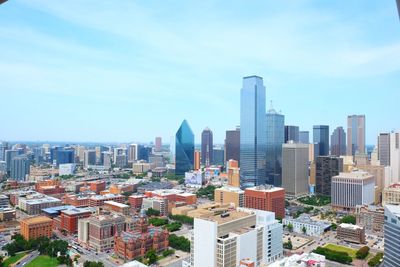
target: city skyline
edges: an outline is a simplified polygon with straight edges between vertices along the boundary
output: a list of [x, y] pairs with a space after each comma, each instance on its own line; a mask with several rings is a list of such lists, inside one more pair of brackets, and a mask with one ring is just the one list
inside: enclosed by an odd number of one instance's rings
[[[346, 127], [346, 117], [351, 114], [365, 114], [367, 118], [366, 144], [375, 144], [378, 133], [398, 129], [391, 122], [396, 120], [396, 100], [400, 95], [398, 88], [400, 64], [400, 35], [398, 31], [398, 16], [395, 1], [372, 3], [350, 0], [347, 4], [303, 2], [290, 5], [260, 1], [249, 7], [239, 2], [223, 8], [213, 1], [200, 4], [178, 6], [180, 15], [171, 20], [165, 16], [178, 7], [174, 5], [149, 3], [141, 5], [123, 1], [117, 6], [109, 3], [89, 2], [6, 1], [0, 8], [0, 48], [5, 52], [0, 62], [1, 95], [5, 100], [0, 109], [3, 114], [12, 113], [4, 118], [0, 139], [13, 141], [120, 142], [140, 141], [149, 142], [160, 135], [167, 144], [182, 120], [187, 119], [193, 127], [196, 144], [200, 143], [201, 131], [207, 126], [214, 130], [214, 143], [223, 144], [226, 130], [239, 126], [240, 81], [243, 76], [256, 75], [264, 78], [267, 91], [267, 103], [272, 100], [276, 109], [284, 114], [288, 125], [298, 125], [301, 130], [311, 131], [313, 125], [329, 125], [332, 130], [339, 126]], [[169, 39], [170, 45], [164, 46], [163, 39]], [[18, 101], [18, 110], [12, 107]], [[370, 110], [380, 110], [378, 115]], [[58, 29], [67, 34], [60, 35]]]

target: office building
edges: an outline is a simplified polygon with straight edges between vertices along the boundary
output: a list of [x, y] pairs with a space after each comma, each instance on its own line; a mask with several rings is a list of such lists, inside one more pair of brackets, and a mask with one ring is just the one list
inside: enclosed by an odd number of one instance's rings
[[383, 234], [384, 218], [384, 209], [383, 207], [368, 205], [358, 205], [360, 206], [356, 206], [356, 210], [355, 214], [356, 218], [356, 225], [358, 225], [364, 227], [366, 231], [371, 232], [378, 235], [382, 235]]
[[[127, 149], [127, 161], [128, 163], [132, 163], [138, 160], [138, 144], [130, 144]], [[117, 151], [118, 153], [123, 154], [123, 150], [122, 149], [122, 153], [119, 151]]]
[[113, 194], [107, 194], [103, 195], [95, 195], [90, 197], [88, 203], [90, 207], [96, 207], [103, 206], [105, 201], [113, 201], [121, 203], [125, 203], [125, 198], [123, 195]]
[[396, 183], [400, 182], [400, 131], [390, 132], [390, 176], [389, 183]]
[[87, 218], [91, 216], [93, 211], [92, 209], [88, 208], [72, 208], [74, 209], [70, 209], [62, 210], [60, 213], [60, 230], [66, 231], [69, 234], [73, 234], [77, 233], [78, 229], [78, 221], [81, 219]]
[[385, 187], [385, 181], [386, 173], [385, 168], [387, 169], [389, 167], [386, 167], [379, 165], [370, 165], [372, 164], [361, 165], [357, 164], [355, 167], [360, 170], [367, 172], [374, 176], [375, 180], [375, 204], [380, 204], [382, 201], [382, 194], [383, 190]]
[[156, 137], [155, 140], [155, 152], [161, 152], [162, 148], [162, 138], [160, 137]]
[[365, 115], [350, 115], [347, 119], [347, 155], [353, 155], [353, 156], [357, 153], [365, 154], [366, 153], [365, 146]]
[[218, 215], [205, 215], [199, 218], [195, 218], [191, 241], [191, 249], [190, 262], [188, 266], [198, 267], [209, 266], [239, 266], [240, 262], [254, 262], [256, 267], [263, 263], [269, 264], [281, 258], [283, 254], [282, 243], [282, 227], [274, 217], [274, 213], [269, 212], [244, 209], [239, 209]]
[[396, 267], [400, 266], [400, 241], [399, 243], [400, 237], [400, 206], [396, 205], [385, 205], [385, 211], [384, 215], [385, 219], [384, 226], [384, 260], [383, 267]]
[[113, 201], [105, 201], [104, 204], [104, 209], [117, 213], [122, 214], [120, 215], [128, 216], [130, 213], [130, 206], [122, 203], [120, 203]]
[[16, 219], [16, 210], [11, 208], [0, 208], [0, 222], [11, 221], [12, 221]]
[[11, 163], [13, 158], [19, 155], [17, 150], [6, 150], [5, 153], [5, 159], [7, 168], [7, 172], [9, 173], [11, 169]]
[[282, 186], [282, 144], [285, 143], [285, 136], [284, 115], [277, 113], [272, 107], [266, 114], [267, 143], [266, 162], [266, 176], [267, 174], [266, 183], [275, 186]]
[[375, 180], [374, 176], [368, 173], [363, 171], [356, 170], [349, 173], [340, 173], [339, 175], [332, 177], [332, 183], [331, 204], [334, 209], [341, 210], [350, 211], [354, 211], [357, 205], [369, 205], [374, 203], [375, 195]]
[[222, 166], [226, 165], [225, 164], [225, 157], [224, 159], [225, 154], [224, 149], [220, 147], [214, 147], [213, 152], [213, 165]]
[[162, 252], [163, 250], [168, 249], [169, 244], [168, 237], [169, 239], [169, 234], [168, 230], [165, 230], [160, 227], [156, 227], [149, 225], [147, 217], [143, 211], [142, 211], [139, 218], [135, 219], [134, 226], [132, 231], [124, 231], [117, 233], [114, 237], [114, 251], [117, 256], [125, 260], [132, 260], [139, 257], [144, 257], [148, 251], [154, 249], [158, 253]]
[[388, 204], [399, 205], [400, 205], [400, 184], [393, 184], [383, 189], [382, 198], [382, 205], [384, 206]]
[[111, 168], [112, 164], [111, 159], [112, 159], [111, 152], [102, 152], [101, 157], [101, 165], [102, 165], [107, 168]]
[[30, 162], [26, 156], [22, 155], [20, 156], [15, 156], [11, 161], [10, 171], [10, 175], [11, 179], [19, 181], [25, 181], [27, 176], [30, 172]]
[[127, 167], [127, 162], [128, 164], [127, 157], [125, 154], [120, 154], [122, 155], [115, 155], [115, 163], [114, 161], [115, 167], [116, 167], [121, 169]]
[[337, 239], [343, 240], [349, 242], [361, 244], [365, 244], [365, 228], [357, 225], [342, 223], [337, 228]]
[[266, 149], [267, 137], [265, 121], [266, 107], [266, 90], [263, 84], [263, 78], [256, 76], [243, 77], [243, 86], [241, 90], [241, 96], [240, 135], [240, 166], [241, 186], [245, 188], [263, 184], [266, 182]]
[[207, 127], [203, 130], [203, 131], [201, 135], [201, 162], [206, 168], [214, 163], [213, 158], [213, 134], [211, 130]]
[[234, 187], [240, 187], [240, 169], [237, 167], [231, 167], [227, 169], [228, 179], [228, 185]]
[[284, 143], [288, 143], [289, 141], [293, 141], [294, 143], [298, 143], [299, 141], [299, 127], [297, 126], [286, 126], [285, 124], [284, 129]]
[[378, 160], [379, 160], [381, 165], [386, 166], [390, 166], [390, 133], [380, 133], [378, 136], [378, 143], [377, 141], [378, 147]]
[[86, 150], [84, 153], [84, 165], [87, 169], [90, 166], [96, 165], [96, 151], [94, 150]]
[[232, 159], [238, 161], [240, 164], [240, 128], [239, 126], [234, 130], [230, 130], [226, 131], [225, 146], [225, 158], [227, 161]]
[[75, 152], [73, 149], [65, 148], [58, 148], [54, 150], [55, 156], [55, 158], [53, 158], [53, 163], [56, 162], [57, 166], [58, 166], [61, 164], [67, 164], [74, 163], [75, 161]]
[[343, 128], [344, 127], [337, 127], [333, 132], [331, 136], [331, 155], [340, 157], [338, 156], [346, 155], [346, 134]]
[[310, 142], [309, 135], [309, 131], [299, 131], [299, 142], [305, 144], [309, 144]]
[[56, 198], [40, 194], [32, 194], [34, 195], [29, 195], [25, 197], [19, 197], [18, 202], [18, 206], [20, 210], [24, 211], [29, 215], [37, 215], [42, 213], [42, 209], [59, 206], [62, 204], [61, 200]]
[[26, 240], [36, 239], [40, 237], [46, 237], [50, 238], [52, 234], [52, 226], [53, 220], [45, 216], [39, 216], [35, 217], [31, 217], [20, 220], [21, 234], [24, 238]]
[[277, 218], [281, 219], [285, 217], [285, 189], [277, 187], [274, 187], [270, 185], [263, 185], [259, 186], [250, 188], [246, 188], [244, 194], [244, 207], [248, 208], [267, 211], [274, 212]]
[[139, 145], [138, 148], [138, 160], [143, 160], [148, 162], [150, 154], [152, 153], [152, 147], [143, 145]]
[[75, 173], [76, 165], [77, 164], [71, 163], [69, 164], [60, 164], [59, 167], [59, 176], [69, 175], [73, 175]]
[[142, 209], [147, 210], [150, 208], [159, 211], [161, 216], [167, 216], [168, 214], [168, 200], [167, 198], [157, 197], [147, 197], [149, 198], [144, 198], [142, 201]]
[[236, 187], [232, 187], [228, 186], [227, 187], [223, 187], [215, 189], [214, 194], [214, 200], [216, 203], [227, 204], [232, 204], [236, 208], [240, 207], [244, 207], [244, 191]]
[[318, 143], [319, 149], [319, 151], [314, 151], [315, 156], [324, 156], [329, 155], [329, 126], [327, 125], [314, 125], [313, 128], [313, 143]]
[[187, 121], [185, 119], [176, 133], [175, 140], [175, 175], [184, 175], [188, 171], [193, 170], [194, 164], [194, 135]]
[[6, 161], [5, 151], [9, 149], [8, 143], [3, 141], [4, 142], [0, 142], [0, 161]]
[[316, 182], [315, 192], [317, 195], [321, 195], [330, 196], [331, 194], [331, 187], [332, 177], [339, 175], [340, 172], [343, 172], [343, 159], [338, 157], [332, 156], [318, 156], [315, 164], [316, 168], [315, 178]]
[[200, 170], [201, 166], [201, 152], [197, 150], [196, 149], [194, 156], [194, 170], [196, 171]]
[[[298, 218], [288, 217], [287, 217], [282, 220], [282, 224], [287, 227], [289, 224], [293, 226], [293, 232], [300, 234], [305, 234], [311, 236], [316, 236], [316, 237], [320, 236], [331, 227], [331, 224], [327, 222], [320, 221], [316, 221], [312, 220], [310, 216], [306, 214], [301, 214]], [[304, 227], [306, 231], [304, 232]]]
[[282, 156], [283, 160], [282, 175], [282, 187], [286, 190], [286, 195], [292, 197], [296, 197], [307, 194], [309, 192], [308, 171], [308, 144], [301, 144], [289, 143], [287, 144], [283, 144], [283, 152]]
[[[87, 239], [90, 247], [92, 247], [97, 251], [101, 252], [113, 249], [115, 240], [114, 236], [119, 235], [124, 229], [125, 223], [125, 219], [123, 216], [115, 214], [108, 215], [104, 214], [93, 216], [88, 219], [88, 235]], [[82, 230], [86, 232], [83, 228]]]

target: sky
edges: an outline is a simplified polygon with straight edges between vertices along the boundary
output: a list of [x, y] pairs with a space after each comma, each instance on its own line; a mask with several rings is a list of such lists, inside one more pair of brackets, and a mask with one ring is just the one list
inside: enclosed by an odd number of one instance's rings
[[34, 0], [10, 0], [0, 6], [0, 140], [124, 142], [136, 141], [149, 142], [160, 135], [167, 144], [179, 127], [183, 119], [187, 119], [199, 143], [201, 131], [207, 126], [213, 130], [215, 143], [223, 143], [226, 131], [240, 124], [240, 91], [243, 76], [258, 75], [263, 77], [267, 96], [267, 110], [272, 100], [274, 108], [284, 114], [286, 125], [299, 125], [301, 130], [312, 130], [312, 125], [327, 124], [332, 132], [336, 126], [346, 126], [347, 114], [366, 114], [367, 144], [375, 144], [378, 132], [399, 129], [400, 71], [400, 23], [395, 0], [297, 1], [236, 0], [226, 1], [209, 0], [195, 1], [72, 0], [66, 1]]

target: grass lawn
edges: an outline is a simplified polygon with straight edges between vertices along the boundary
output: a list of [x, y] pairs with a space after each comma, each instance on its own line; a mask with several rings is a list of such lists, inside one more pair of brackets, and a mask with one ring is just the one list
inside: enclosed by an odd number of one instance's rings
[[332, 244], [328, 244], [324, 246], [324, 247], [332, 250], [341, 252], [345, 252], [351, 257], [354, 259], [356, 259], [356, 254], [357, 250], [350, 248], [342, 246], [340, 246]]
[[49, 256], [45, 255], [41, 255], [34, 259], [33, 261], [26, 265], [26, 267], [54, 267], [58, 266], [58, 262], [56, 258], [50, 258]]
[[4, 267], [8, 267], [10, 265], [15, 263], [20, 260], [20, 259], [26, 255], [26, 253], [24, 252], [20, 253], [17, 253], [15, 256], [7, 258], [8, 259], [4, 260], [3, 265]]

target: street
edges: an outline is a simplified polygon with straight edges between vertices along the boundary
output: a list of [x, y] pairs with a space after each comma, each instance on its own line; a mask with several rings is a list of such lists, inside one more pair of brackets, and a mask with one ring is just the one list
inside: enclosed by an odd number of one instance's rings
[[32, 261], [37, 257], [40, 255], [39, 251], [34, 251], [30, 253], [26, 256], [16, 265], [14, 266], [16, 267], [20, 267], [24, 266]]

